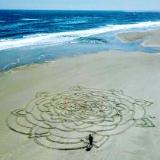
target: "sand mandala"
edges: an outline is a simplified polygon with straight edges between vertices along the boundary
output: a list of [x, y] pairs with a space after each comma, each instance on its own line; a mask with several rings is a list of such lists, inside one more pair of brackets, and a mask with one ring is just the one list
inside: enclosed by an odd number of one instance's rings
[[29, 138], [33, 139], [35, 143], [44, 147], [53, 149], [64, 150], [68, 150], [83, 149], [87, 147], [88, 143], [88, 135], [91, 134], [94, 138], [93, 145], [97, 148], [101, 147], [105, 143], [112, 137], [120, 134], [126, 131], [131, 127], [154, 127], [154, 125], [150, 118], [147, 114], [147, 107], [153, 103], [143, 100], [138, 100], [126, 95], [120, 90], [110, 90], [106, 91], [88, 88], [78, 86], [69, 89], [60, 93], [54, 94], [50, 94], [46, 92], [37, 93], [34, 99], [27, 105], [23, 108], [12, 111], [7, 120], [7, 124], [10, 129], [16, 132], [27, 135]]

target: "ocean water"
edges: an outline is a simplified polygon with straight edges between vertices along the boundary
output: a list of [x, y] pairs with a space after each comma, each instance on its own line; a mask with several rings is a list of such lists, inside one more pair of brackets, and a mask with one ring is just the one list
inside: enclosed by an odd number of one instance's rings
[[141, 47], [139, 42], [125, 44], [121, 42], [116, 38], [116, 34], [120, 32], [124, 32], [134, 30], [146, 30], [151, 29], [160, 28], [160, 12], [136, 12], [114, 11], [36, 11], [14, 10], [0, 10], [0, 71], [7, 70], [18, 66], [36, 63], [39, 63], [67, 56], [73, 56], [81, 54], [85, 54], [114, 49], [120, 50], [131, 51], [144, 51], [150, 53], [155, 53], [159, 51], [158, 49]]

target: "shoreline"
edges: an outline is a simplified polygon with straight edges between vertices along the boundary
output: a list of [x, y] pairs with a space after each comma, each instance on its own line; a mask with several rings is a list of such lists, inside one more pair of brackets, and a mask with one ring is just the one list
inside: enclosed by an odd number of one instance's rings
[[[106, 51], [94, 52], [85, 54], [75, 55], [61, 57], [53, 60], [48, 60], [41, 62], [34, 63], [30, 64], [27, 64], [15, 67], [5, 70], [0, 71], [0, 76], [6, 74], [14, 72], [18, 72], [19, 70], [23, 70], [29, 68], [33, 68], [37, 66], [37, 67], [43, 65], [53, 63], [61, 61], [68, 59], [79, 58], [85, 56], [83, 57], [87, 56], [86, 57], [99, 54], [107, 54], [109, 53], [114, 54], [119, 53], [123, 53], [127, 55], [138, 54], [138, 55], [140, 54], [153, 55], [157, 56], [155, 55], [160, 55], [160, 51], [157, 53], [152, 54], [147, 52], [141, 51], [125, 51], [117, 49], [118, 50], [110, 50]], [[131, 43], [127, 41], [124, 41], [118, 37], [120, 36], [118, 34], [117, 37], [118, 38], [124, 43]], [[145, 43], [144, 46], [145, 47], [150, 47], [147, 45], [145, 46]], [[125, 33], [122, 33], [122, 37], [123, 35]], [[127, 35], [129, 34], [127, 33], [126, 33]], [[155, 49], [156, 47], [156, 46], [154, 47]], [[158, 48], [160, 47], [159, 45]], [[150, 46], [152, 47], [154, 46]]]
[[[88, 38], [86, 45], [84, 45], [84, 50], [83, 47], [83, 40], [77, 43], [73, 43], [62, 45], [62, 50], [57, 48], [61, 48], [61, 45], [57, 47], [53, 45], [52, 48], [49, 44], [49, 46], [45, 48], [45, 46], [41, 48], [35, 46], [35, 48], [31, 46], [26, 48], [15, 48], [12, 50], [7, 50], [1, 51], [0, 58], [3, 59], [4, 57], [4, 61], [1, 61], [1, 70], [0, 72], [7, 71], [15, 67], [17, 68], [18, 67], [22, 65], [24, 65], [28, 66], [31, 62], [31, 65], [35, 63], [46, 63], [46, 61], [51, 61], [61, 59], [61, 58], [78, 56], [82, 54], [88, 54], [102, 52], [106, 52], [114, 50], [120, 50], [125, 52], [129, 52], [130, 55], [131, 53], [135, 51], [144, 52], [147, 54], [149, 53], [153, 53], [157, 54], [159, 52], [160, 46], [160, 42], [159, 38], [160, 34], [160, 30], [159, 30], [155, 28], [150, 28], [150, 30], [138, 31], [130, 31], [130, 32], [122, 30], [122, 32], [114, 34], [114, 33], [105, 38], [108, 32], [105, 32], [104, 37], [99, 33], [97, 36], [100, 38], [95, 38], [96, 36], [90, 39], [90, 41]], [[105, 40], [107, 41], [104, 43], [100, 43]], [[37, 56], [34, 56], [35, 53], [38, 53]], [[113, 37], [113, 40], [109, 39]], [[25, 55], [29, 55], [28, 57]], [[14, 55], [11, 57], [9, 56]], [[54, 56], [55, 53], [56, 56]], [[50, 58], [45, 58], [48, 57]], [[52, 54], [53, 51], [53, 55]]]

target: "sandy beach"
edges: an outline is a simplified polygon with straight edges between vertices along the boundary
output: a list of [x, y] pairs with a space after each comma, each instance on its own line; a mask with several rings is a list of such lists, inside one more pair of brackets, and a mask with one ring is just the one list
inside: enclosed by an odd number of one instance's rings
[[[0, 73], [0, 119], [0, 160], [26, 160], [30, 159], [35, 160], [40, 160], [44, 159], [49, 160], [83, 160], [81, 159], [90, 160], [123, 160], [158, 160], [160, 156], [159, 150], [160, 144], [160, 136], [159, 138], [160, 129], [159, 125], [160, 121], [160, 101], [159, 97], [160, 93], [160, 74], [159, 70], [160, 66], [160, 54], [155, 54], [153, 55], [139, 52], [135, 52], [128, 54], [121, 51], [111, 51], [88, 55], [83, 55], [71, 58], [65, 58], [42, 64], [36, 64], [29, 66], [17, 68], [6, 72]], [[52, 94], [66, 90], [71, 87], [78, 86], [76, 85], [89, 88], [93, 88], [101, 90], [108, 90], [112, 89], [117, 90], [122, 90], [125, 94], [138, 99], [143, 99], [154, 103], [147, 109], [146, 116], [149, 116], [155, 127], [139, 127], [133, 126], [125, 131], [124, 133], [113, 136], [100, 148], [93, 148], [90, 152], [86, 152], [84, 149], [80, 150], [62, 151], [48, 149], [37, 144], [30, 138], [25, 135], [14, 132], [9, 129], [6, 124], [6, 120], [12, 110], [25, 107], [35, 96], [37, 92], [47, 92]], [[123, 39], [126, 39], [127, 35], [125, 35]], [[136, 36], [132, 39], [137, 39]], [[145, 35], [144, 32], [142, 37]]]
[[138, 41], [140, 41], [142, 46], [147, 47], [155, 47], [159, 48], [160, 46], [160, 38], [159, 40], [160, 34], [160, 30], [145, 30], [147, 31], [136, 32], [138, 31], [132, 32], [134, 31], [130, 32], [122, 33], [118, 34], [118, 38], [123, 42], [128, 43]]

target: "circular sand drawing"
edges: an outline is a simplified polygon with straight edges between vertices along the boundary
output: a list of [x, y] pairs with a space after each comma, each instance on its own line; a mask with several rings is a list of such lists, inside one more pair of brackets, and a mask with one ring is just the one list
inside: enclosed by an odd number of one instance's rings
[[19, 109], [12, 111], [7, 120], [7, 124], [10, 129], [16, 132], [27, 135], [29, 139], [30, 138], [34, 140], [37, 144], [47, 148], [62, 150], [67, 150], [82, 149], [87, 147], [88, 143], [88, 135], [91, 134], [94, 139], [93, 143], [94, 147], [98, 148], [102, 146], [110, 137], [120, 134], [124, 132], [131, 127], [155, 127], [151, 120], [147, 117], [146, 112], [147, 106], [149, 106], [153, 103], [143, 100], [138, 100], [126, 95], [120, 90], [110, 90], [106, 91], [88, 88], [78, 86], [70, 89], [66, 91], [59, 93], [53, 95], [46, 92], [37, 93], [35, 97], [25, 108]]

